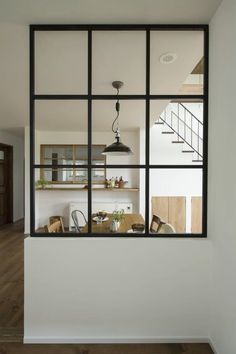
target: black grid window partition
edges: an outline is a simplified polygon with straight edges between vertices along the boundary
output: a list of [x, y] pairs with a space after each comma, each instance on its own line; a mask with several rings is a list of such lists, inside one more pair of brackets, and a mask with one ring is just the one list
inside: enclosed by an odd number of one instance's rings
[[[41, 169], [53, 169], [52, 164], [38, 163], [35, 158], [35, 108], [37, 103], [41, 101], [86, 101], [87, 107], [87, 145], [88, 149], [87, 162], [82, 167], [87, 170], [87, 215], [88, 221], [86, 233], [78, 233], [72, 232], [66, 236], [81, 237], [125, 237], [124, 233], [114, 232], [108, 232], [104, 234], [92, 232], [93, 224], [92, 196], [93, 192], [92, 176], [93, 170], [97, 167], [92, 160], [93, 128], [93, 102], [116, 100], [116, 94], [101, 94], [93, 91], [93, 77], [92, 73], [93, 63], [93, 34], [102, 31], [111, 31], [115, 32], [122, 31], [141, 31], [145, 33], [145, 92], [136, 94], [132, 93], [124, 94], [120, 93], [120, 102], [142, 100], [145, 105], [144, 129], [145, 149], [143, 161], [139, 163], [129, 164], [112, 164], [106, 163], [103, 167], [108, 170], [116, 169], [126, 169], [144, 171], [145, 176], [144, 191], [145, 209], [144, 213], [145, 225], [145, 232], [141, 234], [135, 232], [125, 235], [128, 237], [207, 237], [207, 159], [208, 135], [208, 25], [202, 25], [30, 25], [30, 182], [30, 224], [31, 236], [40, 237], [65, 237], [65, 232], [49, 233], [36, 228], [35, 221], [36, 208], [35, 203], [35, 191], [36, 173]], [[53, 31], [58, 33], [83, 31], [87, 33], [87, 93], [52, 93], [36, 92], [35, 85], [35, 64], [37, 60], [35, 47], [36, 33], [44, 31], [48, 32]], [[151, 87], [151, 33], [158, 32], [201, 32], [203, 36], [203, 69], [204, 75], [203, 90], [200, 94], [195, 92], [152, 92]], [[202, 199], [202, 205], [201, 232], [195, 233], [191, 232], [179, 232], [167, 234], [150, 232], [151, 217], [150, 192], [150, 183], [151, 175], [161, 175], [162, 171], [169, 171], [172, 180], [177, 179], [178, 171], [186, 171], [186, 184], [188, 179], [187, 171], [199, 171], [202, 175], [201, 191]], [[203, 111], [202, 138], [201, 163], [191, 164], [156, 162], [152, 160], [150, 149], [150, 117], [152, 106], [158, 101], [173, 102], [173, 109], [180, 109], [184, 106], [183, 116], [178, 121], [175, 130], [178, 142], [182, 134], [186, 134], [186, 128], [182, 133], [178, 125], [187, 119], [188, 102], [201, 102]], [[57, 168], [69, 169], [78, 168], [78, 165], [64, 164], [57, 164]], [[162, 114], [157, 124], [171, 124]], [[192, 119], [187, 129], [193, 130]], [[172, 112], [172, 123], [177, 113]], [[123, 79], [118, 77], [109, 80]], [[120, 53], [122, 57], [126, 53]]]

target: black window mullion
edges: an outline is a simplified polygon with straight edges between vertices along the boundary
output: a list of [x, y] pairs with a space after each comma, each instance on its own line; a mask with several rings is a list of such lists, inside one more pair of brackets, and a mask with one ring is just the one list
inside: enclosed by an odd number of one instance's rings
[[87, 30], [98, 31], [143, 31], [147, 30], [158, 31], [168, 31], [173, 30], [180, 31], [184, 31], [188, 30], [193, 31], [204, 31], [209, 26], [205, 24], [31, 24], [29, 27], [36, 31], [89, 31]]
[[[142, 30], [146, 32], [146, 92], [142, 95], [120, 95], [120, 100], [137, 100], [141, 99], [145, 100], [146, 105], [145, 116], [146, 116], [145, 131], [146, 148], [145, 155], [145, 164], [139, 165], [105, 165], [104, 168], [137, 168], [145, 170], [145, 203], [145, 236], [162, 237], [149, 234], [150, 210], [150, 179], [150, 169], [174, 169], [178, 168], [187, 169], [191, 168], [202, 169], [203, 174], [202, 193], [203, 198], [202, 227], [202, 235], [186, 234], [179, 234], [172, 237], [199, 237], [206, 236], [207, 230], [207, 160], [208, 138], [208, 59], [209, 43], [208, 26], [206, 25], [149, 25], [83, 25], [85, 26], [77, 25], [31, 25], [30, 28], [30, 227], [31, 235], [38, 236], [35, 232], [35, 168], [54, 167], [47, 164], [48, 165], [35, 164], [35, 100], [87, 100], [88, 106], [88, 161], [87, 165], [80, 166], [68, 165], [62, 165], [63, 168], [88, 168], [88, 235], [91, 234], [92, 228], [92, 169], [94, 166], [92, 163], [92, 104], [93, 100], [115, 99], [116, 95], [92, 95], [92, 30]], [[202, 95], [150, 95], [150, 30], [200, 30], [204, 32], [204, 91]], [[204, 104], [204, 108], [203, 115], [204, 119], [203, 130], [203, 165], [150, 165], [150, 101], [160, 99], [188, 99], [203, 100]], [[87, 30], [88, 34], [88, 90], [87, 94], [76, 94], [72, 95], [68, 94], [35, 94], [35, 30], [39, 31], [50, 30]], [[104, 235], [108, 237], [114, 236], [111, 234]], [[95, 236], [105, 236], [99, 235], [95, 234]], [[53, 236], [49, 234], [45, 236]], [[122, 235], [117, 234], [118, 237]]]
[[[36, 94], [32, 96], [36, 100], [87, 100], [91, 97], [92, 100], [116, 100], [117, 96], [112, 94], [99, 94], [101, 95], [93, 94], [91, 92], [91, 95], [85, 94], [84, 95], [80, 94]], [[120, 100], [144, 100], [148, 98], [150, 98], [150, 100], [163, 100], [167, 99], [176, 100], [184, 99], [203, 100], [205, 96], [204, 94], [197, 95], [193, 94], [184, 95], [182, 94], [169, 95], [167, 94], [151, 94], [149, 95], [145, 94], [141, 95], [137, 94], [131, 95], [133, 94], [128, 94], [124, 95], [120, 94], [119, 97]]]
[[146, 169], [145, 172], [145, 205], [145, 231], [146, 235], [149, 235], [149, 191], [149, 171], [150, 165], [149, 167], [150, 160], [149, 162], [150, 146], [149, 142], [150, 138], [150, 30], [147, 30], [146, 33], [146, 97], [147, 95], [146, 102], [146, 114], [145, 135], [146, 145], [145, 158]]
[[208, 157], [207, 159], [208, 153], [208, 97], [209, 63], [209, 32], [208, 28], [205, 28], [204, 33], [204, 96], [203, 119], [203, 170], [202, 197], [203, 195], [202, 202], [202, 234], [207, 237], [207, 191], [208, 169]]
[[30, 59], [29, 57], [30, 65], [30, 127], [29, 131], [30, 151], [30, 231], [31, 235], [35, 233], [35, 171], [34, 167], [35, 153], [35, 103], [34, 99], [35, 87], [35, 33], [33, 28], [31, 27], [29, 32], [30, 38], [29, 37], [30, 43]]
[[[150, 164], [149, 167], [151, 169], [202, 169], [204, 165], [154, 165]], [[105, 164], [107, 165], [101, 165], [101, 168], [118, 169], [118, 168], [123, 169], [121, 168], [138, 169], [146, 169], [146, 165], [120, 165], [114, 164], [116, 165]], [[58, 168], [73, 169], [71, 168], [80, 169], [85, 169], [90, 167], [96, 169], [98, 168], [98, 165], [92, 165], [94, 164], [89, 165], [87, 164], [81, 165], [69, 164], [57, 164], [56, 167]], [[55, 168], [55, 166], [51, 164], [35, 164], [34, 167], [36, 169], [44, 168], [52, 169], [50, 168]]]
[[92, 178], [91, 180], [92, 172], [91, 168], [92, 162], [92, 95], [92, 43], [92, 29], [88, 30], [88, 234], [92, 233], [91, 232], [92, 226]]

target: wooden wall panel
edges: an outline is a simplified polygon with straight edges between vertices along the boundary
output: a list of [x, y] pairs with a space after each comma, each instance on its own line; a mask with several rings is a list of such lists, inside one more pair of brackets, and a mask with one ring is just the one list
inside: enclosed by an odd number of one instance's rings
[[152, 199], [152, 215], [156, 215], [160, 217], [163, 221], [168, 222], [168, 197], [163, 197], [153, 196]]
[[185, 233], [186, 231], [186, 197], [181, 196], [179, 197], [165, 197], [153, 196], [152, 199], [152, 215], [157, 215], [161, 217], [161, 219], [167, 223], [171, 224], [174, 228], [176, 232], [181, 233]]
[[201, 233], [202, 231], [202, 197], [192, 197], [191, 200], [191, 232], [194, 233]]
[[169, 197], [169, 217], [168, 221], [174, 228], [177, 233], [185, 233], [186, 231], [186, 197], [185, 197], [179, 196], [181, 197]]

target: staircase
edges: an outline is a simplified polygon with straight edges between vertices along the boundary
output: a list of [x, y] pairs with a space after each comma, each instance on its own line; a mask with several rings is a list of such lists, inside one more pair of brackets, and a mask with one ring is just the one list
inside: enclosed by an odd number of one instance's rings
[[155, 124], [159, 125], [163, 125], [164, 131], [163, 129], [162, 134], [173, 135], [172, 144], [183, 144], [182, 153], [192, 154], [192, 163], [202, 163], [203, 159], [203, 123], [185, 106], [181, 103], [177, 102], [168, 105], [159, 117]]

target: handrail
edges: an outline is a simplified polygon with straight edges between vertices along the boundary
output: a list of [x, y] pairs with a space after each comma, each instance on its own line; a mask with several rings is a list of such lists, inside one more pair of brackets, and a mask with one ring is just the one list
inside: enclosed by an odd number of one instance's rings
[[178, 102], [179, 106], [180, 105], [187, 111], [192, 115], [190, 116], [193, 116], [195, 120], [197, 120], [203, 127], [203, 123], [190, 111], [187, 107], [186, 109], [186, 105], [185, 107], [182, 103]]
[[171, 114], [175, 115], [177, 118], [179, 120], [192, 132], [198, 137], [199, 137], [199, 139], [203, 141], [203, 140], [200, 136], [200, 135], [195, 132], [186, 122], [183, 122], [185, 121], [181, 119], [175, 112], [171, 111]]
[[[197, 153], [198, 157], [199, 159], [199, 157], [203, 158], [203, 156], [200, 152], [200, 147], [202, 147], [203, 138], [200, 135], [200, 124], [203, 128], [203, 123], [189, 110], [185, 107], [182, 103], [178, 102], [178, 114], [176, 114], [172, 109], [170, 112], [170, 121], [168, 124], [167, 120], [168, 120], [166, 116], [167, 110], [165, 109], [163, 113], [164, 113], [164, 117], [159, 116], [159, 119], [167, 125], [173, 132], [177, 134], [179, 141], [179, 138], [183, 140], [193, 151]], [[186, 112], [188, 112], [191, 116], [191, 128], [186, 122]], [[180, 116], [180, 111], [179, 106], [183, 107], [184, 111], [184, 121]], [[190, 143], [186, 137], [186, 129], [188, 129], [190, 134], [191, 134]], [[184, 131], [184, 135], [183, 137], [180, 133], [180, 121], [183, 126]], [[193, 142], [193, 133], [195, 137], [196, 135], [197, 141], [197, 146], [195, 149]], [[176, 117], [177, 121], [177, 127], [175, 130], [173, 122], [173, 117]], [[193, 122], [195, 119], [197, 126], [197, 133], [193, 128]], [[176, 121], [175, 118], [174, 121]]]
[[194, 150], [194, 152], [196, 152], [200, 157], [204, 157], [190, 144], [178, 133], [177, 132], [170, 124], [168, 124], [160, 115], [159, 118], [160, 119], [171, 129], [176, 133], [178, 137], [179, 137], [183, 140], [184, 140], [186, 144]]

